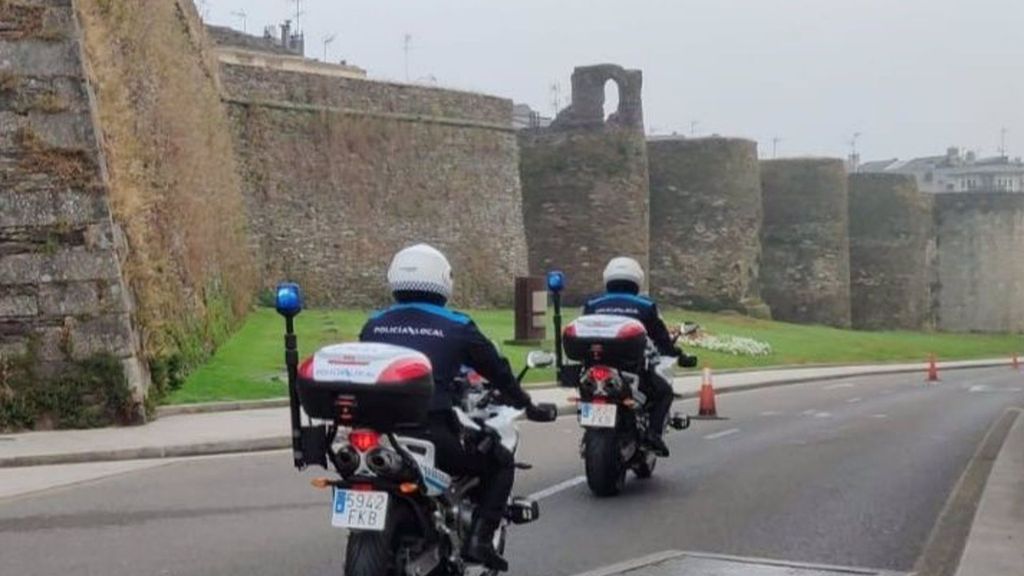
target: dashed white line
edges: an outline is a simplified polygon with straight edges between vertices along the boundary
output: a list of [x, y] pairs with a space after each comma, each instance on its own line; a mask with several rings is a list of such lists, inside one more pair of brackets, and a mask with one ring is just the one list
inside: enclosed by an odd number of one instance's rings
[[740, 428], [732, 428], [729, 429], [710, 434], [704, 436], [704, 439], [713, 440], [721, 438], [735, 434], [740, 432]]
[[818, 410], [813, 409], [809, 409], [802, 412], [801, 414], [807, 416], [812, 416], [816, 414]]
[[822, 412], [818, 412], [813, 416], [816, 418], [829, 418], [833, 415], [829, 412], [825, 411], [820, 411]]
[[846, 400], [847, 403], [857, 403], [862, 401], [862, 397], [855, 397]]
[[768, 411], [763, 411], [759, 414], [762, 416], [771, 416], [780, 415], [783, 413], [778, 411], [766, 410]]
[[585, 476], [580, 475], [559, 483], [552, 486], [529, 495], [528, 498], [537, 501], [547, 498], [556, 494], [574, 487], [585, 482], [586, 480]]
[[886, 414], [873, 414], [872, 416], [873, 418], [882, 419], [888, 418], [888, 415]]
[[854, 383], [846, 382], [844, 383], [840, 383], [828, 385], [821, 388], [824, 390], [829, 390], [847, 388], [852, 388], [856, 386]]

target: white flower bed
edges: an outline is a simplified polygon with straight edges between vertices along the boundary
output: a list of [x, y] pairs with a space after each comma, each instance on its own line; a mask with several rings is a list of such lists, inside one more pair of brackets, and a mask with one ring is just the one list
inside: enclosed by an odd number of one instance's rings
[[722, 336], [699, 331], [684, 338], [684, 347], [689, 346], [697, 348], [739, 356], [767, 356], [772, 354], [772, 348], [770, 344], [750, 338], [722, 334]]

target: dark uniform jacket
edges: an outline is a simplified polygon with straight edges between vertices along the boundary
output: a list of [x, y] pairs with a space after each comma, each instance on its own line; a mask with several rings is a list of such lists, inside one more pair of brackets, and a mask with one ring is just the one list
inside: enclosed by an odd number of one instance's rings
[[654, 343], [659, 353], [663, 356], [679, 356], [680, 351], [674, 344], [667, 328], [658, 311], [656, 304], [648, 298], [624, 292], [609, 292], [602, 295], [594, 297], [587, 301], [583, 308], [583, 315], [598, 314], [624, 316], [635, 319], [643, 323], [649, 337]]
[[364, 326], [360, 334], [360, 341], [392, 344], [416, 350], [426, 355], [432, 363], [436, 389], [430, 405], [430, 411], [447, 411], [454, 406], [452, 383], [462, 366], [469, 366], [485, 378], [515, 407], [522, 408], [530, 403], [530, 399], [518, 383], [507, 360], [500, 355], [492, 342], [483, 335], [469, 317], [439, 305], [417, 302], [397, 304], [373, 315]]

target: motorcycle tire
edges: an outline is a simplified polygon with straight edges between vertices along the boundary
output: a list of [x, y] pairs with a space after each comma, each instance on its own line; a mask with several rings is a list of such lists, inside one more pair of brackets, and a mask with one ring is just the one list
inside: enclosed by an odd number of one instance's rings
[[639, 479], [648, 479], [652, 477], [657, 463], [657, 456], [652, 453], [646, 453], [643, 460], [634, 466], [634, 472]]
[[348, 576], [392, 576], [391, 566], [393, 557], [393, 552], [390, 540], [386, 532], [351, 532], [347, 544], [344, 574]]
[[586, 433], [584, 455], [587, 484], [594, 495], [600, 497], [608, 497], [617, 495], [624, 488], [626, 469], [622, 461], [618, 438], [614, 430], [591, 430]]

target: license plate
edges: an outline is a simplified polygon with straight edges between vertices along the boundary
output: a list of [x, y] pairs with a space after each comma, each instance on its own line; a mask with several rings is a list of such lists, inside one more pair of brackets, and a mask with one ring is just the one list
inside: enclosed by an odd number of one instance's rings
[[336, 489], [334, 494], [331, 524], [335, 527], [359, 530], [380, 531], [384, 530], [388, 510], [389, 494], [385, 492]]
[[613, 404], [605, 404], [579, 403], [579, 421], [582, 426], [601, 427], [605, 428], [614, 427], [616, 423], [617, 405]]

